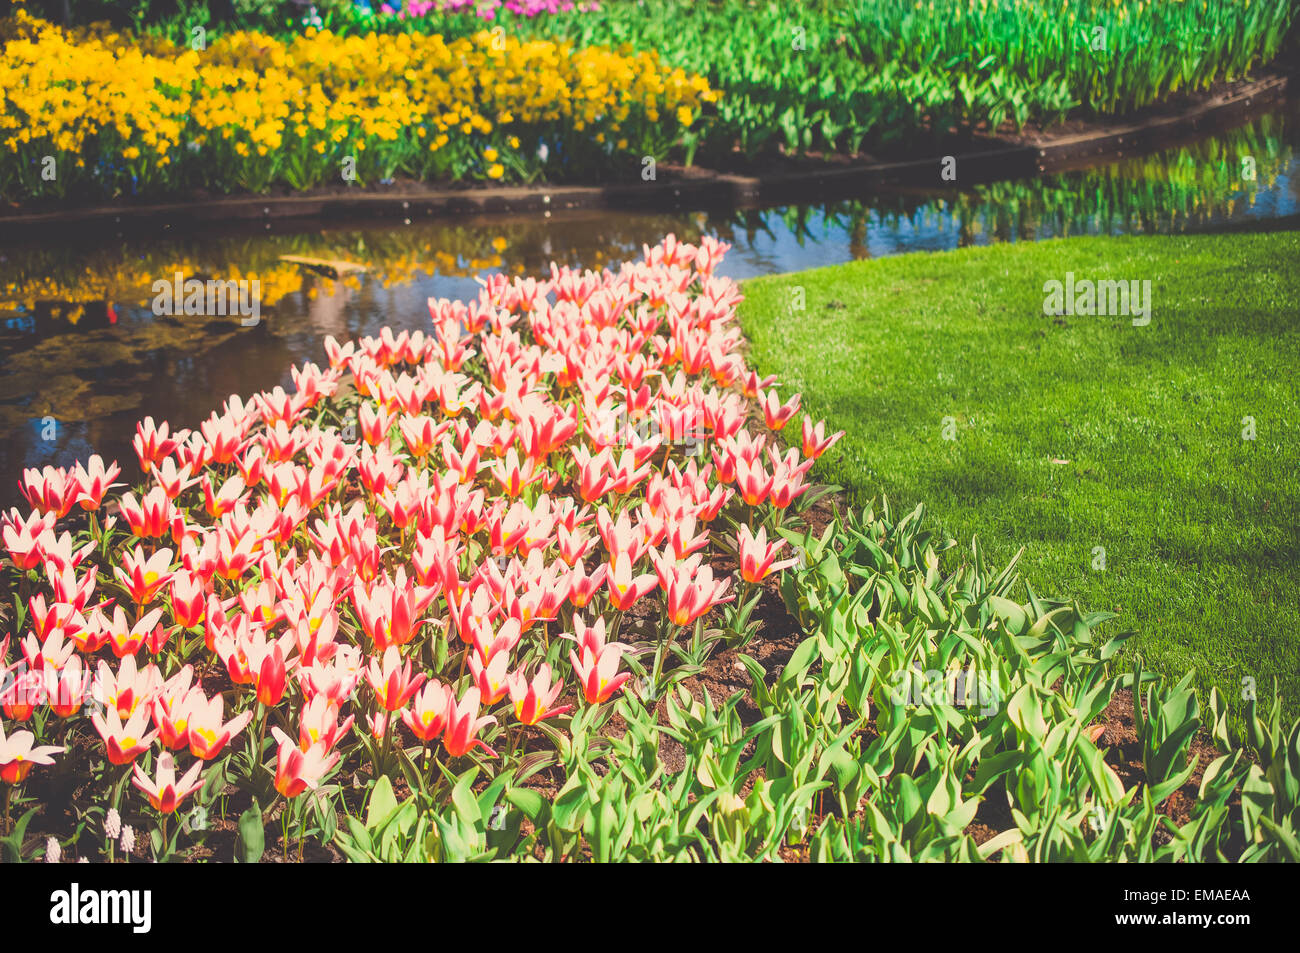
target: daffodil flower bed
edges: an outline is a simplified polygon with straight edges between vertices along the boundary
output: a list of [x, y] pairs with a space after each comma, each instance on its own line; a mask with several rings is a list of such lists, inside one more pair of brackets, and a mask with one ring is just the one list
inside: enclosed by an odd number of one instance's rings
[[330, 182], [372, 183], [402, 174], [435, 180], [525, 181], [545, 173], [559, 177], [605, 171], [620, 158], [634, 166], [643, 154], [663, 157], [718, 96], [701, 77], [663, 65], [657, 54], [541, 39], [529, 40], [484, 30], [455, 39], [417, 33], [342, 37], [315, 30], [284, 40], [244, 31], [220, 37], [201, 50], [117, 34], [70, 33], [18, 11], [0, 59], [0, 196], [22, 203], [35, 197], [157, 195], [201, 186], [212, 191], [304, 189]]
[[[669, 238], [636, 263], [597, 274], [553, 267], [550, 279], [490, 277], [473, 303], [430, 300], [431, 330], [324, 344], [329, 366], [294, 367], [294, 392], [277, 387], [244, 400], [235, 395], [192, 432], [146, 418], [133, 444], [145, 482], [119, 494], [121, 467], [96, 456], [70, 469], [27, 470], [21, 488], [32, 509], [0, 519], [12, 630], [0, 642], [0, 765], [8, 836], [15, 787], [75, 751], [88, 772], [84, 816], [152, 830], [154, 856], [167, 859], [197, 836], [171, 818], [196, 804], [214, 812], [234, 787], [253, 800], [240, 822], [241, 842], [252, 855], [265, 819], [298, 826], [329, 842], [352, 777], [379, 779], [372, 802], [397, 778], [433, 803], [461, 802], [481, 771], [495, 791], [532, 803], [523, 782], [542, 768], [579, 757], [627, 693], [650, 704], [702, 668], [718, 644], [746, 644], [757, 632], [751, 614], [765, 580], [796, 562], [779, 533], [800, 525], [798, 510], [816, 497], [806, 471], [839, 437], [804, 417], [799, 447], [781, 448], [771, 434], [796, 418], [800, 401], [747, 368], [734, 318], [739, 289], [714, 271], [729, 246], [706, 238], [697, 248]], [[420, 851], [451, 857], [456, 841], [446, 833], [436, 850], [419, 838]], [[83, 837], [75, 850], [99, 856], [99, 840]]]

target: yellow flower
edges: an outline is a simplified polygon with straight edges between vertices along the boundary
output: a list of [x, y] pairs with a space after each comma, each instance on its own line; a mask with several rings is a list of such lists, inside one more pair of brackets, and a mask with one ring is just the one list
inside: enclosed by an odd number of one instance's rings
[[[674, 110], [681, 128], [698, 120], [699, 105], [719, 98], [704, 77], [665, 65], [655, 52], [635, 52], [631, 46], [578, 48], [570, 41], [526, 40], [485, 30], [452, 40], [436, 34], [342, 36], [313, 28], [285, 40], [243, 30], [216, 38], [203, 53], [159, 39], [85, 30], [66, 31], [29, 16], [18, 38], [0, 47], [0, 139], [21, 164], [52, 150], [80, 169], [105, 135], [118, 137], [126, 160], [147, 158], [163, 188], [175, 183], [173, 153], [193, 149], [215, 186], [234, 186], [241, 169], [222, 170], [219, 157], [230, 153], [210, 145], [228, 142], [239, 157], [276, 155], [289, 137], [295, 153], [321, 157], [339, 152], [355, 153], [399, 142], [398, 153], [426, 141], [431, 152], [513, 123], [556, 126], [562, 136], [589, 142], [617, 141], [620, 149], [628, 148], [620, 126], [634, 115], [658, 123], [661, 111]], [[505, 177], [497, 147], [482, 150], [490, 178]], [[503, 140], [510, 150], [521, 149], [521, 138], [510, 134]]]

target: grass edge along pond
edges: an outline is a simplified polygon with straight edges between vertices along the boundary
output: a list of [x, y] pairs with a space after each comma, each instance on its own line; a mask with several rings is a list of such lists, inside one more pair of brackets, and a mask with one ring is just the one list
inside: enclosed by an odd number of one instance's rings
[[[803, 395], [803, 410], [848, 435], [818, 463], [819, 479], [844, 486], [852, 506], [883, 493], [901, 510], [922, 501], [944, 530], [959, 539], [978, 537], [992, 564], [1004, 563], [1024, 546], [1019, 568], [1030, 585], [1091, 609], [1116, 611], [1120, 628], [1136, 633], [1125, 652], [1172, 676], [1195, 668], [1198, 688], [1218, 687], [1239, 719], [1247, 686], [1270, 699], [1275, 678], [1292, 713], [1300, 693], [1300, 604], [1295, 594], [1297, 542], [1300, 535], [1300, 384], [1294, 370], [1300, 357], [1300, 233], [1289, 231], [1250, 235], [1095, 237], [912, 254], [748, 281], [740, 314], [756, 368]], [[1045, 282], [1066, 282], [1070, 271], [1076, 280], [1137, 279], [1151, 281], [1151, 318], [1045, 314]]]

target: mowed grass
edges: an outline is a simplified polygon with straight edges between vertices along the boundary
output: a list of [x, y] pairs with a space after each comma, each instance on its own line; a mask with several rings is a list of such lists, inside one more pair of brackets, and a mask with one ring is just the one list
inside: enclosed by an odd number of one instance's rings
[[[740, 313], [757, 369], [779, 375], [781, 397], [800, 390], [806, 411], [848, 434], [813, 470], [820, 481], [843, 485], [856, 505], [884, 493], [898, 506], [925, 503], [930, 517], [969, 549], [972, 536], [1001, 565], [1025, 547], [1018, 569], [1037, 593], [1120, 613], [1113, 625], [1135, 632], [1126, 652], [1173, 676], [1195, 668], [1201, 689], [1218, 686], [1238, 720], [1245, 679], [1253, 679], [1262, 702], [1271, 698], [1275, 678], [1291, 715], [1300, 710], [1300, 247], [1300, 232], [1266, 234], [1072, 239], [901, 256], [749, 281]], [[1138, 328], [1129, 317], [1044, 315], [1044, 284], [1071, 271], [1080, 279], [1149, 279], [1152, 283], [1151, 322]], [[1243, 439], [1247, 416], [1254, 419], [1254, 440]], [[944, 439], [944, 418], [952, 418], [954, 440]], [[805, 311], [790, 310], [802, 287]]]

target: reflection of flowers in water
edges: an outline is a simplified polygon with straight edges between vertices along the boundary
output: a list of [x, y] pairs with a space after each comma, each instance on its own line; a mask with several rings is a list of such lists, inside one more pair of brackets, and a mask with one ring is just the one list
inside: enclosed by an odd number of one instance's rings
[[[421, 227], [271, 236], [160, 239], [90, 250], [48, 243], [6, 250], [6, 259], [0, 262], [0, 313], [33, 313], [40, 302], [49, 314], [51, 303], [145, 305], [152, 297], [152, 282], [180, 271], [188, 275], [260, 280], [263, 306], [272, 307], [287, 295], [302, 294], [309, 301], [318, 295], [332, 295], [335, 281], [357, 291], [365, 280], [390, 288], [433, 276], [469, 278], [490, 270], [522, 275], [553, 259], [572, 266], [592, 267], [640, 255], [645, 235], [673, 232], [692, 242], [711, 229], [725, 240], [732, 231], [728, 221], [695, 215], [602, 216], [565, 223], [532, 220], [507, 222], [494, 226], [457, 226], [440, 222]], [[364, 265], [365, 271], [333, 279], [280, 259], [283, 254]], [[58, 308], [54, 316], [64, 319], [71, 309]]]
[[[151, 299], [153, 283], [161, 277], [181, 272], [188, 275], [207, 275], [236, 280], [260, 280], [263, 305], [271, 306], [287, 295], [305, 291], [310, 300], [323, 293], [331, 296], [337, 283], [359, 289], [362, 276], [354, 273], [337, 279], [309, 272], [295, 264], [277, 261], [288, 249], [270, 240], [266, 245], [252, 249], [242, 241], [237, 248], [220, 247], [204, 254], [202, 263], [195, 257], [167, 257], [165, 253], [122, 260], [112, 254], [79, 256], [75, 262], [50, 259], [49, 253], [26, 257], [17, 252], [5, 266], [17, 275], [0, 281], [0, 312], [35, 312], [39, 303], [83, 304], [110, 301], [118, 304], [143, 306]], [[501, 235], [484, 242], [485, 247], [456, 252], [433, 248], [430, 242], [395, 248], [390, 242], [371, 245], [365, 254], [321, 243], [296, 243], [293, 251], [324, 259], [359, 260], [366, 265], [366, 275], [384, 285], [404, 284], [425, 273], [468, 277], [487, 270], [513, 268], [501, 257], [509, 242]], [[62, 308], [57, 313], [74, 325], [81, 316], [81, 310]], [[251, 249], [253, 262], [238, 263], [243, 254]]]
[[[1278, 116], [1263, 116], [1250, 125], [1194, 145], [1084, 171], [992, 184], [938, 196], [911, 194], [765, 210], [740, 210], [724, 215], [697, 213], [638, 216], [607, 214], [567, 223], [527, 221], [490, 226], [458, 226], [435, 222], [425, 227], [288, 236], [162, 241], [127, 251], [119, 247], [86, 253], [70, 248], [37, 245], [9, 250], [0, 266], [0, 313], [33, 313], [40, 301], [46, 311], [76, 327], [85, 314], [72, 306], [94, 303], [145, 304], [156, 279], [176, 273], [260, 280], [263, 303], [270, 308], [287, 295], [304, 293], [308, 301], [336, 294], [335, 280], [356, 292], [367, 279], [387, 288], [412, 283], [426, 276], [471, 277], [493, 269], [521, 275], [553, 259], [572, 266], [593, 267], [639, 255], [644, 235], [674, 232], [690, 242], [709, 232], [729, 242], [746, 235], [749, 245], [783, 227], [802, 241], [832, 227], [847, 231], [854, 258], [867, 255], [867, 229], [951, 229], [960, 233], [959, 244], [989, 236], [996, 240], [1101, 231], [1172, 231], [1242, 214], [1261, 195], [1282, 187], [1296, 154]], [[364, 264], [366, 273], [332, 280], [279, 260], [289, 254]], [[1245, 154], [1255, 158], [1256, 179], [1242, 180], [1240, 160]]]

